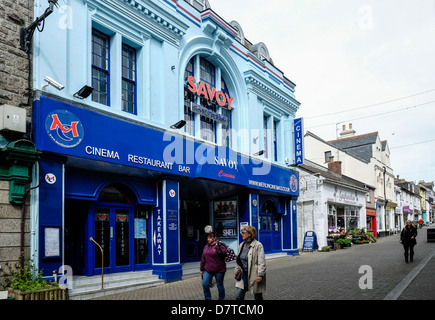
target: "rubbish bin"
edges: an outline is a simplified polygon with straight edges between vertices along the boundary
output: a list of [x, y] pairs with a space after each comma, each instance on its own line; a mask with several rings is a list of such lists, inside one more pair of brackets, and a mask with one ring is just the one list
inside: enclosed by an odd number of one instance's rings
[[427, 242], [435, 242], [435, 228], [431, 227], [433, 228], [427, 228]]

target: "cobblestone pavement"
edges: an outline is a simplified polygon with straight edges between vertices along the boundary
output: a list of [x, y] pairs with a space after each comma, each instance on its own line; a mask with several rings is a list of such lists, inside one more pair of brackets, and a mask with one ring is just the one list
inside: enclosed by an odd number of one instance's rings
[[[435, 242], [428, 243], [426, 239], [426, 228], [419, 229], [415, 251], [414, 262], [405, 263], [403, 256], [403, 248], [399, 242], [399, 234], [381, 238], [375, 244], [353, 245], [349, 248], [326, 253], [322, 252], [303, 253], [298, 256], [288, 256], [267, 261], [267, 291], [264, 295], [265, 300], [383, 300], [392, 293], [397, 293], [394, 299], [403, 300], [435, 300]], [[181, 281], [150, 288], [104, 297], [98, 300], [204, 300], [201, 279], [199, 275]], [[227, 271], [225, 279], [226, 299], [231, 300], [235, 299], [234, 272], [232, 268]], [[372, 275], [372, 288], [360, 289], [360, 283], [366, 286], [370, 284], [370, 275]], [[217, 287], [211, 288], [213, 299], [217, 299]], [[252, 301], [252, 296], [248, 293], [245, 298]]]

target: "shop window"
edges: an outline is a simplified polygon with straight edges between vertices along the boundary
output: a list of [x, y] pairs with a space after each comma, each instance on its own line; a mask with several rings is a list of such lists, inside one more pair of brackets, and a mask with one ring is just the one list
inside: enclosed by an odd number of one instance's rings
[[335, 206], [329, 205], [328, 208], [328, 228], [331, 229], [336, 229], [337, 227], [337, 215]]
[[148, 233], [148, 218], [152, 209], [148, 209], [146, 210], [136, 210], [135, 215], [134, 223], [135, 237], [134, 245], [135, 255], [135, 264], [144, 264], [149, 262]]
[[92, 33], [92, 85], [94, 89], [92, 95], [92, 101], [94, 101], [108, 106], [110, 105], [109, 92], [110, 69], [109, 67], [110, 63], [109, 58], [110, 60], [110, 40], [109, 36], [93, 28]]
[[136, 95], [137, 97], [136, 88], [136, 51], [135, 49], [123, 43], [122, 48], [122, 110], [129, 113], [136, 114]]
[[371, 216], [367, 216], [366, 219], [366, 226], [367, 230], [372, 230], [372, 218]]

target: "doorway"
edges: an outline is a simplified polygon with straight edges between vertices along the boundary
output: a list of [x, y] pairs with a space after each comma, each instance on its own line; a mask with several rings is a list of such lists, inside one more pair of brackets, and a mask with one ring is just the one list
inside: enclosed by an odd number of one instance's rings
[[96, 242], [100, 245], [103, 251], [103, 257], [102, 257], [100, 248], [93, 244], [94, 259], [93, 263], [96, 274], [101, 273], [101, 265], [104, 264], [104, 272], [107, 273], [127, 271], [132, 271], [131, 257], [133, 256], [131, 251], [132, 247], [131, 242], [132, 227], [131, 220], [131, 208], [127, 207], [121, 207], [97, 206], [90, 209], [90, 215], [94, 217], [93, 237]]
[[189, 262], [200, 261], [202, 252], [201, 241], [201, 237], [205, 235], [204, 228], [205, 226], [210, 224], [209, 211], [208, 202], [200, 201], [182, 201], [181, 206], [181, 232], [180, 236], [181, 248], [181, 262]]
[[260, 223], [259, 238], [264, 247], [265, 252], [274, 252], [281, 251], [281, 215], [278, 213], [275, 205], [272, 201], [268, 200], [262, 205], [260, 213]]
[[[101, 269], [104, 265], [104, 273], [112, 273], [151, 269], [150, 256], [150, 243], [149, 238], [151, 226], [149, 222], [152, 217], [154, 205], [137, 204], [135, 195], [129, 188], [120, 184], [112, 184], [103, 189], [96, 201], [88, 201], [72, 199], [66, 199], [65, 206], [65, 262], [73, 268], [75, 274], [91, 276], [97, 274], [101, 274]], [[100, 249], [90, 238], [99, 244], [103, 251], [103, 257]]]

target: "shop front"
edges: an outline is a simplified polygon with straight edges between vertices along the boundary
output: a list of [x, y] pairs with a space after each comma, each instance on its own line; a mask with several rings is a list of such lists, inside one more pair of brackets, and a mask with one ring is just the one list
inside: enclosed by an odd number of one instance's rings
[[366, 224], [367, 232], [373, 234], [374, 237], [377, 237], [377, 230], [376, 213], [376, 209], [367, 208], [366, 211], [366, 216], [367, 222]]
[[331, 229], [337, 229], [347, 231], [352, 230], [356, 228], [362, 228], [363, 224], [360, 213], [361, 211], [361, 207], [350, 206], [345, 204], [333, 203], [329, 203], [328, 206], [329, 210], [328, 211], [328, 223]]
[[118, 117], [109, 116], [83, 105], [76, 105], [42, 94], [34, 102], [33, 121], [35, 146], [42, 152], [36, 172], [35, 188], [32, 192], [31, 217], [36, 232], [31, 236], [32, 254], [46, 277], [63, 265], [71, 266], [75, 275], [90, 276], [103, 273], [131, 272], [150, 269], [168, 282], [181, 279], [183, 262], [200, 260], [200, 239], [206, 224], [212, 225], [222, 241], [236, 249], [240, 240], [240, 226], [255, 225], [259, 231], [258, 239], [264, 244], [266, 252], [284, 252], [297, 255], [296, 220], [296, 202], [299, 192], [298, 174], [292, 170], [245, 156], [227, 147], [220, 147], [213, 144], [199, 143], [173, 130], [167, 132]]

